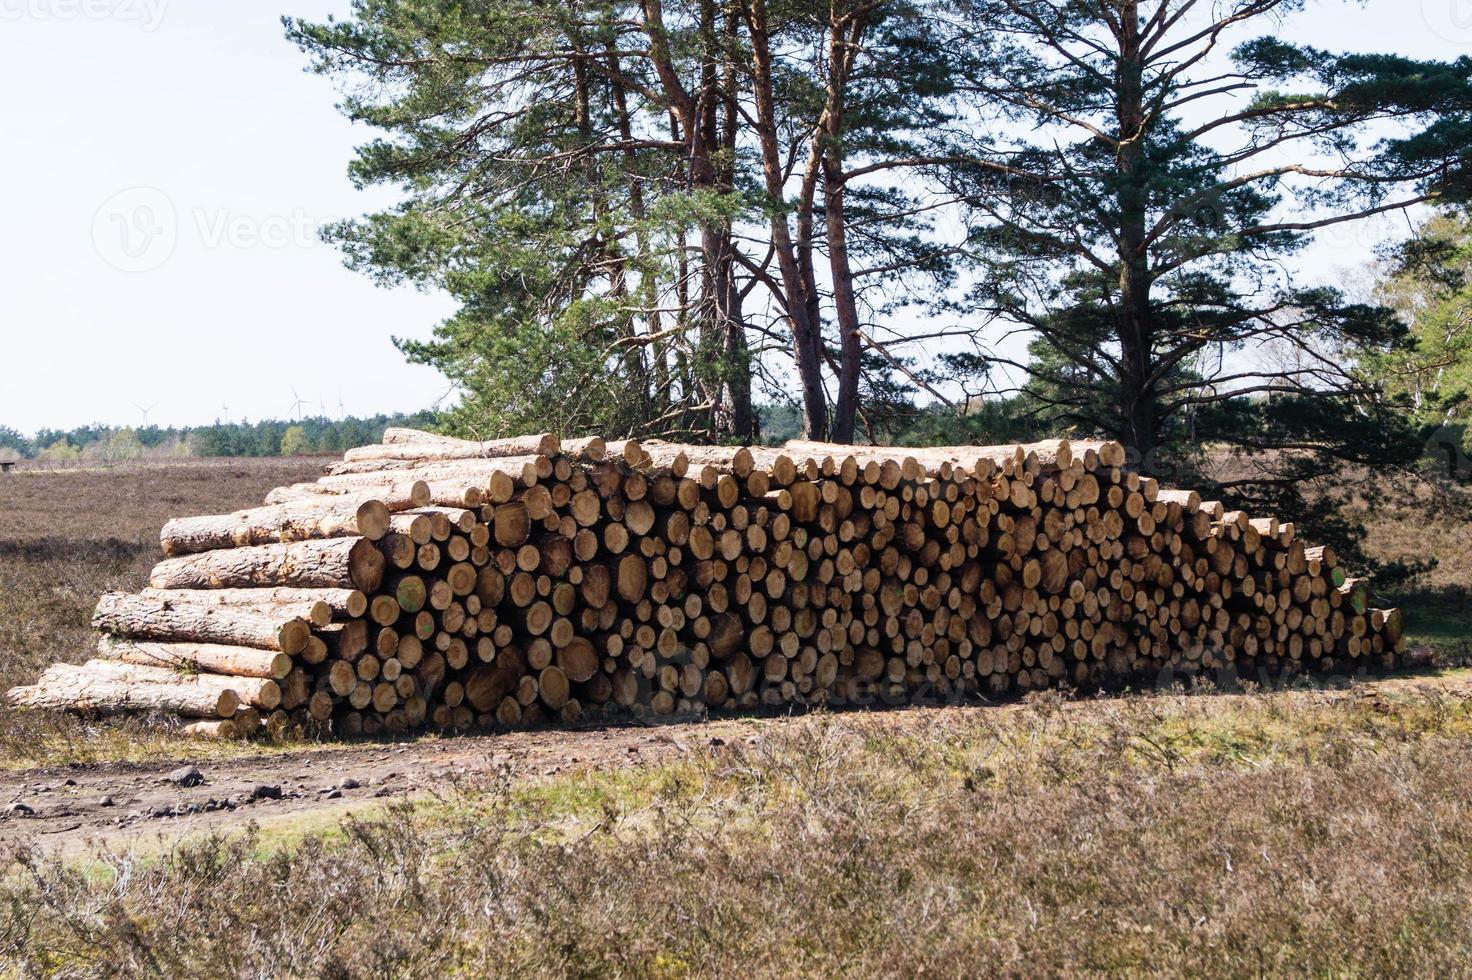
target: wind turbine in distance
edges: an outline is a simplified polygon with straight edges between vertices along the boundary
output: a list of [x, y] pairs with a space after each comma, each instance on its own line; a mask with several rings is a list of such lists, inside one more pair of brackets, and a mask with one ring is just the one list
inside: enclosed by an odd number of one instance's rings
[[298, 421], [302, 419], [301, 412], [301, 407], [306, 403], [299, 395], [296, 389], [292, 385], [291, 390], [294, 400], [291, 409]]
[[142, 416], [142, 428], [149, 428], [149, 413], [157, 406], [158, 402], [146, 407], [137, 403], [133, 403], [135, 408], [139, 410]]

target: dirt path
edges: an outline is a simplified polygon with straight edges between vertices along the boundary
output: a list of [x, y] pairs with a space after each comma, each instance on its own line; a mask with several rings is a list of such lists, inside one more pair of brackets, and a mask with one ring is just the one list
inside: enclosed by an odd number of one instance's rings
[[[754, 718], [575, 730], [550, 730], [378, 744], [189, 763], [92, 763], [0, 773], [0, 846], [36, 844], [49, 851], [81, 851], [99, 844], [117, 848], [153, 841], [166, 842], [204, 831], [237, 829], [253, 821], [267, 828], [274, 823], [317, 821], [326, 826], [347, 813], [367, 809], [393, 798], [429, 794], [452, 783], [502, 774], [514, 781], [535, 780], [571, 770], [628, 767], [661, 762], [714, 742], [756, 737], [768, 726], [802, 724], [802, 719]], [[1361, 696], [1368, 690], [1391, 692], [1439, 691], [1472, 699], [1472, 674], [1375, 679], [1342, 696]], [[872, 717], [899, 731], [936, 720], [942, 712], [1011, 712], [1023, 709], [1015, 704], [1001, 707], [917, 708], [877, 712]], [[1091, 701], [1066, 704], [1067, 710], [1089, 711]], [[1302, 694], [1320, 701], [1327, 695], [1321, 690]]]
[[663, 760], [720, 737], [738, 737], [764, 721], [746, 720], [605, 728], [582, 731], [553, 730], [389, 743], [191, 763], [94, 763], [27, 770], [0, 775], [0, 845], [36, 843], [48, 850], [77, 850], [101, 841], [111, 845], [158, 836], [176, 838], [204, 831], [299, 820], [320, 813], [324, 821], [392, 798], [427, 794], [456, 782], [503, 774], [514, 780], [532, 780], [579, 768], [607, 769]]

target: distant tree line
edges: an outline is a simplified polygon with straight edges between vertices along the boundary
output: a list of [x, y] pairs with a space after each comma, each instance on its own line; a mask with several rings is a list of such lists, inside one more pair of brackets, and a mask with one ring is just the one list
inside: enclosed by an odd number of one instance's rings
[[123, 427], [95, 424], [66, 429], [42, 428], [29, 437], [11, 427], [0, 424], [0, 456], [8, 453], [24, 458], [63, 462], [87, 459], [114, 460], [179, 457], [262, 457], [319, 453], [338, 454], [348, 448], [380, 441], [386, 426], [404, 426], [426, 429], [436, 428], [440, 419], [435, 412], [338, 418], [310, 417], [294, 420], [270, 420], [216, 423], [195, 427]]

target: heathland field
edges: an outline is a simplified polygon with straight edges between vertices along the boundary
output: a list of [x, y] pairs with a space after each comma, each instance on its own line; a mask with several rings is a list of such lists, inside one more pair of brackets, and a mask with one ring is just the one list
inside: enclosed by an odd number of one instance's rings
[[[1051, 693], [1003, 706], [929, 708], [331, 745], [197, 742], [138, 727], [0, 710], [0, 830], [10, 867], [0, 882], [0, 962], [17, 975], [207, 974], [470, 975], [902, 974], [1455, 973], [1465, 970], [1472, 901], [1472, 675], [1450, 668], [1408, 677], [1361, 679], [1342, 689], [1163, 692], [1072, 700]], [[258, 502], [269, 487], [314, 476], [320, 459], [200, 462], [0, 475], [0, 685], [30, 682], [50, 661], [88, 658], [91, 608], [102, 590], [140, 587], [157, 556], [157, 530], [170, 515], [226, 511]], [[1439, 568], [1406, 587], [1409, 635], [1448, 664], [1461, 663], [1472, 631], [1464, 606], [1472, 528], [1411, 495], [1403, 512], [1374, 514], [1370, 541], [1384, 559], [1440, 558]], [[165, 779], [184, 762], [202, 771], [184, 787]]]

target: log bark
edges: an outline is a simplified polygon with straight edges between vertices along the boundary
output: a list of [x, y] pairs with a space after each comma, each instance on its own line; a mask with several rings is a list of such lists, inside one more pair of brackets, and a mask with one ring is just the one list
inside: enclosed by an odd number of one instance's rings
[[139, 594], [175, 604], [196, 604], [250, 608], [304, 618], [316, 626], [326, 626], [335, 619], [355, 619], [367, 614], [368, 599], [365, 593], [356, 589], [276, 587], [203, 589], [165, 589], [148, 587]]
[[98, 653], [100, 657], [138, 665], [207, 673], [279, 680], [285, 678], [292, 668], [292, 657], [282, 652], [219, 644], [180, 642], [165, 643], [114, 637], [105, 635], [98, 638]]
[[562, 455], [581, 462], [597, 463], [603, 460], [608, 452], [605, 439], [595, 436], [563, 441], [550, 434], [484, 441], [465, 440], [405, 429], [387, 429], [384, 444], [350, 449], [343, 460], [349, 463], [380, 461], [386, 463], [421, 461], [465, 460], [541, 454], [547, 456]]
[[544, 475], [550, 475], [554, 466], [548, 456], [539, 454], [479, 460], [475, 459], [413, 464], [408, 468], [384, 470], [379, 464], [341, 464], [335, 473], [319, 480], [317, 484], [332, 492], [375, 492], [386, 488], [398, 492], [415, 481], [423, 481], [430, 488], [427, 503], [452, 507], [478, 507], [489, 496], [489, 502], [498, 503], [508, 499], [515, 490], [535, 486]]
[[365, 593], [375, 592], [382, 580], [385, 563], [383, 555], [373, 543], [361, 538], [346, 538], [232, 549], [164, 560], [156, 566], [150, 576], [150, 586], [163, 589], [205, 589], [271, 586], [356, 589]]
[[157, 598], [123, 593], [108, 593], [101, 598], [93, 618], [93, 627], [118, 636], [166, 641], [201, 642], [237, 645], [296, 654], [305, 648], [311, 636], [311, 625], [306, 619], [279, 615], [259, 610], [199, 605], [177, 605]]
[[754, 465], [751, 450], [741, 447], [711, 447], [665, 442], [657, 440], [646, 440], [640, 443], [645, 455], [646, 465], [657, 467], [668, 467], [683, 459], [684, 465], [696, 469], [707, 466], [715, 467], [719, 472], [732, 473], [743, 478], [751, 472]]
[[571, 440], [564, 440], [560, 450], [561, 454], [583, 463], [597, 463], [603, 461], [607, 455], [607, 444], [603, 438], [594, 436]]
[[161, 712], [195, 718], [229, 718], [235, 714], [240, 704], [240, 698], [232, 690], [221, 690], [185, 680], [168, 683], [138, 683], [121, 680], [110, 674], [58, 663], [48, 670], [34, 686], [13, 688], [8, 694], [9, 703], [18, 707], [66, 710], [87, 714], [106, 715]]
[[431, 502], [431, 487], [423, 481], [394, 479], [389, 475], [374, 481], [365, 481], [356, 487], [336, 489], [318, 482], [294, 484], [276, 488], [269, 492], [264, 501], [265, 506], [278, 506], [303, 503], [326, 507], [337, 500], [361, 501], [367, 499], [377, 499], [386, 505], [391, 512], [418, 507], [428, 506]]
[[[325, 477], [317, 483], [308, 485], [318, 494], [372, 494], [395, 500], [411, 500], [409, 506], [415, 508], [433, 505], [456, 507], [479, 507], [484, 497], [484, 492], [474, 479], [445, 474], [433, 480], [425, 480], [414, 475], [416, 471], [388, 472], [376, 471]], [[298, 488], [288, 488], [292, 493]]]
[[282, 696], [281, 686], [273, 679], [267, 678], [223, 675], [207, 673], [190, 673], [174, 668], [151, 665], [142, 665], [107, 659], [93, 659], [82, 665], [81, 669], [99, 676], [109, 676], [141, 685], [185, 683], [209, 690], [234, 693], [240, 704], [270, 710], [280, 705]]
[[168, 522], [161, 531], [161, 544], [165, 554], [172, 557], [214, 550], [306, 540], [356, 536], [378, 541], [388, 532], [391, 511], [384, 502], [375, 498], [364, 499], [348, 496], [326, 498], [248, 509], [229, 514], [176, 519]]
[[[383, 444], [347, 450], [344, 458], [346, 462], [418, 460], [422, 461], [508, 457], [539, 454], [550, 456], [563, 451], [562, 440], [550, 433], [483, 441], [467, 440], [409, 429], [391, 428], [386, 430]], [[581, 440], [583, 451], [603, 441], [599, 440]]]

